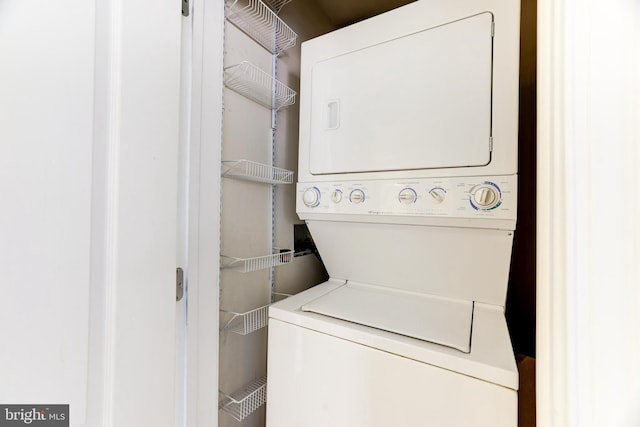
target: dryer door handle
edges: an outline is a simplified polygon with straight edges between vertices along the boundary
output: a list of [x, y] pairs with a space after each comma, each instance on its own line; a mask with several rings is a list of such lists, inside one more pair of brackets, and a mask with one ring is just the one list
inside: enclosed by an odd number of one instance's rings
[[338, 128], [340, 124], [340, 100], [331, 100], [327, 102], [325, 126], [325, 130], [333, 130]]

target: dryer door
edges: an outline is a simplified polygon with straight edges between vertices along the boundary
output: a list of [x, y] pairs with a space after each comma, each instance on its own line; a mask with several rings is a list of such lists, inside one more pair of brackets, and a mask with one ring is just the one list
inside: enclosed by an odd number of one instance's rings
[[477, 166], [486, 165], [490, 161], [492, 47], [493, 14], [484, 13], [362, 49], [317, 63], [312, 68], [310, 158], [311, 174], [323, 174]]

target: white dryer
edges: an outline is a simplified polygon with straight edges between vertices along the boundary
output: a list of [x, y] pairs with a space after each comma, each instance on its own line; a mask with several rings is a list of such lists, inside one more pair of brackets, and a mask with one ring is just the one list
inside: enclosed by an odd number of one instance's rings
[[516, 427], [518, 375], [504, 314], [511, 251], [516, 219], [519, 3], [515, 0], [422, 0], [310, 41], [302, 46], [300, 143], [297, 212], [306, 221], [331, 280], [270, 307], [267, 401], [267, 427], [382, 427], [395, 426]]

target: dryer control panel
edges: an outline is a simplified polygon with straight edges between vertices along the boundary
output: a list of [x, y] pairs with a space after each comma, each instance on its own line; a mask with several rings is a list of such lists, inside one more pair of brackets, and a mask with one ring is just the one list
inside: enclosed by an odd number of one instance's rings
[[516, 219], [516, 205], [517, 175], [500, 176], [428, 178], [405, 180], [383, 180], [301, 183], [297, 183], [297, 193], [296, 210], [303, 217], [305, 213], [346, 214], [397, 216], [422, 216], [464, 218]]

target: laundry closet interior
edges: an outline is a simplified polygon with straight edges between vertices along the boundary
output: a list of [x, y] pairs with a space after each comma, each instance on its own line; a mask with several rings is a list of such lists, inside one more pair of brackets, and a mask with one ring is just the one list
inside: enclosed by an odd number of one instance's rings
[[[244, 426], [264, 426], [267, 376], [268, 308], [270, 304], [325, 281], [328, 277], [304, 223], [296, 215], [296, 184], [297, 180], [300, 83], [300, 47], [304, 41], [391, 10], [412, 2], [404, 0], [225, 0], [221, 144], [219, 232], [220, 236], [218, 400], [218, 422], [221, 427]], [[518, 146], [518, 221], [515, 233], [509, 280], [506, 314], [515, 353], [535, 357], [535, 19], [536, 0], [523, 0], [521, 5], [519, 141]], [[403, 79], [404, 71], [398, 68], [395, 79]], [[203, 114], [201, 120], [217, 120]], [[371, 96], [376, 97], [376, 87], [371, 87]]]

